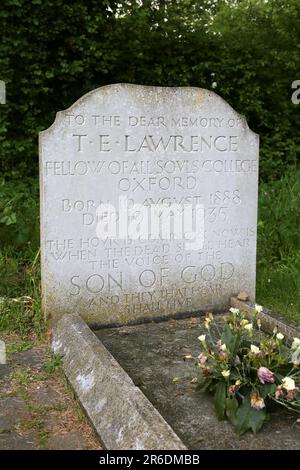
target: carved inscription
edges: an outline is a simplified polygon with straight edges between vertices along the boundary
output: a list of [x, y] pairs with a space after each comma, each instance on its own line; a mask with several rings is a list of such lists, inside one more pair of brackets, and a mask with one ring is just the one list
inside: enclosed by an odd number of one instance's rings
[[[192, 88], [161, 88], [126, 85], [113, 85], [98, 89], [82, 98], [68, 110], [59, 114], [54, 124], [40, 135], [41, 193], [42, 280], [44, 309], [47, 315], [57, 318], [64, 313], [76, 311], [94, 324], [126, 323], [142, 318], [170, 316], [180, 313], [226, 307], [230, 295], [245, 289], [253, 300], [255, 293], [256, 220], [258, 160], [258, 138], [249, 129], [244, 119], [219, 97], [209, 91]], [[157, 224], [167, 221], [170, 225], [167, 231], [160, 226], [153, 231], [152, 225], [154, 214]], [[126, 237], [120, 235], [120, 225], [124, 224], [124, 200], [126, 204]], [[187, 245], [188, 233], [194, 233], [197, 243]], [[185, 229], [188, 213], [191, 219], [189, 230]]]

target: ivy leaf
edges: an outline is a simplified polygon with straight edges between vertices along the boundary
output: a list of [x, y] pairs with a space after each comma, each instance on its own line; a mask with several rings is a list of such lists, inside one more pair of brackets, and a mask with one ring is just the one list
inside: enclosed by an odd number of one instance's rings
[[226, 402], [226, 394], [227, 384], [223, 381], [221, 382], [220, 382], [216, 385], [216, 389], [214, 397], [214, 404], [217, 416], [219, 420], [220, 420], [224, 419]]
[[235, 429], [237, 433], [241, 435], [251, 428], [254, 433], [257, 433], [261, 428], [266, 417], [265, 409], [259, 410], [252, 408], [249, 399], [244, 399], [236, 414], [236, 424]]

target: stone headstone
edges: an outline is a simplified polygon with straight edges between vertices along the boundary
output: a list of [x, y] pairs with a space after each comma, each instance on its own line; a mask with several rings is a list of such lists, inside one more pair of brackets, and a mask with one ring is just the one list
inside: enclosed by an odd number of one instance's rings
[[92, 325], [123, 324], [139, 320], [171, 316], [182, 313], [228, 307], [230, 297], [244, 290], [254, 301], [255, 293], [257, 204], [259, 137], [249, 129], [244, 118], [238, 114], [221, 98], [211, 91], [195, 88], [166, 88], [119, 84], [102, 87], [86, 94], [68, 109], [58, 113], [52, 126], [40, 134], [41, 228], [42, 284], [44, 310], [47, 316], [56, 319], [66, 313], [78, 313]]

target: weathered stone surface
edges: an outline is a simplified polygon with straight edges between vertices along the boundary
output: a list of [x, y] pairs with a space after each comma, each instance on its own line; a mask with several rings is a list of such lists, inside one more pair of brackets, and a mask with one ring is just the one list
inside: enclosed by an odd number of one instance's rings
[[62, 354], [65, 373], [82, 405], [107, 449], [185, 449], [185, 447], [171, 428], [121, 367], [80, 317], [76, 315], [65, 315], [58, 323], [53, 340], [53, 349], [56, 354]]
[[[86, 421], [81, 419], [77, 403], [65, 388], [64, 380], [57, 368], [50, 373], [49, 368], [44, 368], [43, 364], [49, 363], [51, 356], [49, 352], [49, 345], [38, 340], [38, 345], [29, 350], [20, 352], [11, 352], [8, 365], [0, 365], [0, 449], [3, 450], [59, 448], [69, 449], [101, 449], [101, 445], [93, 429]], [[16, 344], [17, 335], [8, 338], [6, 344]]]
[[38, 370], [42, 369], [44, 365], [44, 353], [43, 355], [44, 350], [37, 348], [32, 349], [34, 350], [30, 349], [25, 351], [21, 351], [14, 354], [12, 361], [15, 365], [20, 366], [25, 368], [29, 368], [28, 367], [33, 369]]
[[48, 384], [40, 383], [39, 386], [32, 390], [31, 390], [30, 394], [30, 398], [35, 401], [38, 402], [43, 403], [43, 405], [58, 405], [63, 402], [63, 397], [54, 388], [54, 387]]
[[64, 434], [60, 434], [52, 436], [48, 439], [48, 449], [53, 450], [85, 450], [86, 448], [84, 441], [81, 434], [75, 431], [69, 432]]
[[[167, 88], [120, 84], [99, 88], [82, 97], [66, 111], [59, 112], [52, 126], [40, 134], [41, 230], [43, 306], [48, 317], [58, 318], [65, 313], [78, 313], [91, 323], [100, 325], [117, 323], [122, 324], [143, 319], [224, 307], [228, 305], [230, 296], [245, 290], [253, 301], [255, 294], [256, 224], [258, 161], [258, 136], [249, 129], [244, 118], [239, 115], [222, 99], [211, 91], [195, 88]], [[149, 229], [155, 218], [148, 211], [158, 209], [159, 220], [163, 220], [162, 211], [174, 210], [171, 218], [178, 221], [177, 232], [166, 216], [166, 232]], [[195, 239], [183, 239], [178, 231], [182, 224], [183, 216], [193, 209], [194, 226], [189, 228], [184, 221], [183, 233], [195, 231]], [[104, 228], [117, 228], [116, 239], [106, 235], [99, 236], [99, 223]], [[97, 208], [103, 211], [106, 203], [110, 204], [105, 217], [97, 212]], [[130, 213], [133, 204], [141, 204], [141, 208]], [[151, 239], [144, 239], [140, 232], [142, 228]], [[128, 211], [120, 209], [120, 196]], [[204, 210], [204, 227], [200, 223]]]
[[21, 435], [14, 431], [6, 433], [0, 433], [0, 450], [35, 450], [35, 434], [32, 430], [25, 435]]
[[16, 397], [6, 397], [0, 399], [0, 411], [1, 409], [0, 418], [0, 433], [5, 432], [9, 432], [13, 431], [15, 427], [20, 421], [28, 416], [28, 412], [27, 407], [25, 402], [22, 398]]
[[6, 364], [4, 365], [0, 365], [0, 380], [6, 376], [11, 372], [11, 368], [10, 365]]

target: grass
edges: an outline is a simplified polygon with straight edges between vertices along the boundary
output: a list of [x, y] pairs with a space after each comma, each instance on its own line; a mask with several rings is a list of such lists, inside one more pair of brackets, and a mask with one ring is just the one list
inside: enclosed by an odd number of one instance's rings
[[56, 372], [58, 370], [62, 370], [62, 360], [60, 355], [53, 355], [51, 359], [44, 364], [44, 368], [48, 374], [52, 374]]
[[20, 423], [19, 427], [22, 429], [26, 430], [30, 430], [34, 429], [37, 430], [41, 430], [44, 426], [44, 422], [41, 420], [37, 418], [31, 418], [33, 419], [22, 420]]
[[48, 439], [48, 432], [44, 431], [40, 431], [38, 434], [38, 444], [39, 450], [45, 450], [47, 449]]
[[34, 379], [33, 373], [32, 372], [30, 368], [19, 368], [15, 369], [11, 376], [12, 381], [14, 384], [16, 388], [26, 386], [31, 383]]
[[8, 345], [6, 351], [8, 356], [9, 356], [17, 352], [20, 352], [29, 350], [33, 347], [33, 343], [29, 341], [22, 341], [18, 342], [15, 342]]
[[259, 303], [266, 306], [272, 310], [279, 313], [288, 318], [300, 324], [300, 257], [297, 259], [292, 259], [274, 265], [268, 268], [259, 268], [257, 274], [257, 291], [256, 295], [258, 304]]
[[291, 319], [300, 324], [300, 168], [292, 168], [279, 180], [272, 183], [260, 185], [258, 231], [257, 278], [257, 302]]
[[22, 256], [22, 251], [17, 253], [11, 248], [0, 251], [0, 330], [8, 332], [17, 332], [21, 335], [26, 336], [30, 331], [34, 331], [37, 335], [41, 336], [45, 331], [46, 327], [42, 313], [41, 308], [40, 277], [39, 250], [35, 255], [31, 261]]

